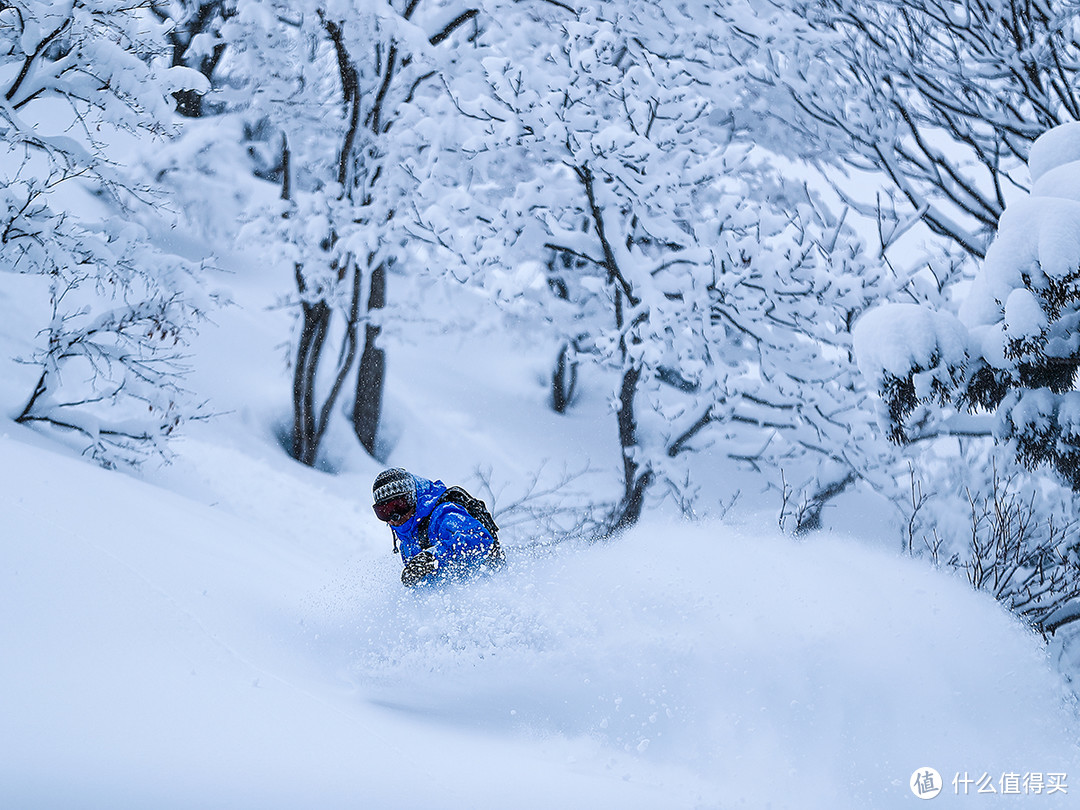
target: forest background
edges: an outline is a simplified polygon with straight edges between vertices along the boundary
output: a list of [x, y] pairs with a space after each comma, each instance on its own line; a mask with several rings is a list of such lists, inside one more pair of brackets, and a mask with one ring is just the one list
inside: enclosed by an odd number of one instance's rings
[[[1080, 330], [1080, 95], [1080, 11], [1074, 2], [794, 0], [768, 2], [564, 2], [560, 0], [117, 3], [12, 2], [0, 9], [3, 200], [0, 245], [11, 356], [5, 366], [4, 405], [9, 418], [108, 468], [168, 481], [162, 468], [204, 424], [237, 425], [205, 380], [251, 370], [200, 354], [200, 334], [233, 317], [254, 277], [272, 296], [278, 361], [250, 391], [260, 431], [282, 457], [331, 477], [390, 464], [446, 463], [420, 474], [457, 477], [489, 498], [522, 544], [616, 539], [650, 515], [675, 514], [692, 521], [758, 514], [794, 536], [873, 525], [882, 545], [946, 571], [993, 597], [1040, 637], [1064, 644], [1061, 671], [1071, 679], [1070, 626], [1080, 615], [1080, 561], [1074, 500], [1080, 481]], [[525, 378], [532, 399], [555, 421], [518, 420], [477, 395], [471, 417], [521, 432], [461, 442], [432, 411], [497, 382]], [[581, 450], [513, 465], [514, 447], [566, 439]], [[498, 342], [511, 347], [485, 370], [468, 347]]]

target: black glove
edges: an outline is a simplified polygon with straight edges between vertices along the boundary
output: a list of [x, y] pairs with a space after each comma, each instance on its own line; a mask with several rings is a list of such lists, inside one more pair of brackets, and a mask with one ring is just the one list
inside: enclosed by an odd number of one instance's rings
[[411, 587], [419, 583], [427, 576], [435, 572], [438, 568], [438, 560], [432, 552], [428, 551], [421, 552], [407, 560], [401, 576], [402, 583], [407, 587]]

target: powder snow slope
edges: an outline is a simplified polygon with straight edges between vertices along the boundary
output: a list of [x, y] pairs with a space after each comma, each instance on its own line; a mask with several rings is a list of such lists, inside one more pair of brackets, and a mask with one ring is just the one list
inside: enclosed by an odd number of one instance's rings
[[[951, 781], [954, 774], [1073, 773], [1078, 780], [1075, 721], [1039, 642], [988, 600], [939, 572], [849, 539], [821, 537], [802, 542], [741, 532], [729, 526], [648, 522], [615, 543], [513, 554], [505, 575], [421, 595], [401, 590], [380, 526], [342, 514], [349, 501], [309, 471], [262, 462], [264, 474], [235, 477], [221, 504], [211, 505], [41, 447], [35, 435], [13, 426], [0, 440], [0, 502], [5, 522], [0, 553], [0, 806], [14, 808], [722, 808], [734, 807], [865, 808], [914, 806], [907, 782], [914, 769], [931, 765]], [[173, 475], [207, 487], [222, 464], [241, 471], [259, 466], [238, 448], [187, 442]], [[1012, 796], [953, 796], [950, 784], [937, 805], [1016, 807]], [[266, 485], [274, 492], [273, 525], [243, 513]], [[336, 540], [306, 531], [335, 510], [343, 522]], [[1027, 796], [1041, 807], [1068, 807], [1067, 796]]]
[[[248, 257], [228, 256], [231, 308], [216, 313], [192, 347], [192, 389], [211, 398], [218, 420], [189, 425], [172, 466], [130, 474], [100, 470], [41, 435], [6, 421], [0, 428], [0, 810], [249, 810], [599, 808], [856, 810], [921, 806], [907, 785], [915, 769], [935, 767], [949, 784], [933, 806], [1067, 808], [1080, 790], [1075, 713], [1041, 643], [990, 600], [945, 573], [891, 553], [886, 538], [816, 535], [798, 543], [752, 525], [753, 483], [708, 458], [714, 477], [700, 485], [742, 488], [738, 515], [749, 526], [650, 519], [614, 543], [528, 547], [527, 536], [507, 531], [508, 568], [496, 577], [432, 593], [403, 591], [386, 529], [371, 515], [369, 493], [378, 464], [362, 454], [339, 417], [326, 442], [333, 474], [292, 464], [274, 441], [290, 408], [281, 348], [292, 322], [275, 301], [292, 281]], [[473, 328], [459, 335], [386, 335], [391, 354], [386, 417], [393, 462], [467, 486], [479, 460], [491, 467], [495, 488], [511, 501], [546, 459], [550, 470], [593, 468], [573, 485], [598, 499], [617, 483], [615, 429], [602, 383], [585, 378], [572, 414], [553, 415], [515, 347]], [[28, 352], [38, 321], [24, 316], [27, 280], [7, 275], [0, 293], [0, 406], [15, 414], [34, 378], [12, 358]], [[1066, 795], [952, 795], [953, 775], [996, 780], [1009, 775], [1065, 773], [1078, 784]], [[882, 526], [881, 507], [849, 502], [849, 523]], [[416, 298], [434, 322], [446, 302]]]

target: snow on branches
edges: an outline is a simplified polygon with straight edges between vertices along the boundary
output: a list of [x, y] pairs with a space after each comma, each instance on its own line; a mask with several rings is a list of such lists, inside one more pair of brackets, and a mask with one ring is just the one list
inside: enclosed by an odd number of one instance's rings
[[856, 324], [852, 333], [860, 371], [882, 392], [887, 411], [882, 421], [889, 426], [889, 437], [899, 445], [911, 439], [905, 424], [922, 402], [947, 402], [951, 391], [956, 385], [968, 358], [967, 348], [968, 336], [964, 326], [954, 316], [914, 304], [885, 304], [869, 311]]
[[635, 519], [648, 486], [660, 481], [691, 511], [696, 496], [681, 465], [687, 456], [721, 442], [725, 453], [759, 466], [802, 465], [810, 480], [848, 484], [861, 474], [857, 443], [871, 432], [860, 414], [863, 400], [850, 354], [849, 324], [889, 286], [882, 269], [867, 263], [855, 234], [798, 180], [786, 178], [770, 154], [740, 135], [733, 113], [746, 99], [742, 67], [730, 58], [722, 25], [700, 25], [708, 10], [691, 3], [677, 8], [646, 2], [623, 2], [614, 14], [606, 4], [586, 3], [577, 14], [559, 8], [545, 17], [507, 19], [483, 41], [486, 90], [450, 84], [464, 122], [457, 172], [445, 162], [421, 183], [432, 204], [417, 212], [417, 235], [445, 249], [505, 307], [526, 320], [547, 323], [578, 364], [591, 363], [612, 373], [611, 399], [623, 461], [623, 495], [611, 521], [616, 528]]
[[910, 439], [908, 420], [917, 407], [933, 400], [971, 411], [990, 411], [996, 414], [995, 436], [1010, 446], [1019, 460], [1033, 469], [1047, 463], [1075, 490], [1080, 490], [1080, 393], [1074, 389], [1080, 361], [1080, 199], [1075, 180], [1080, 176], [1080, 124], [1071, 123], [1054, 128], [1037, 140], [1031, 151], [1032, 192], [1009, 205], [1001, 217], [999, 231], [960, 306], [957, 317], [915, 306], [890, 308], [868, 314], [856, 329], [858, 353], [863, 370], [879, 384], [888, 407], [890, 432], [897, 441]]
[[[863, 213], [878, 220], [882, 249], [906, 264], [912, 260], [899, 238], [918, 222], [934, 235], [940, 249], [981, 261], [1007, 202], [1016, 190], [1027, 190], [1023, 161], [1037, 136], [1056, 125], [1079, 119], [1080, 20], [1074, 0], [965, 0], [771, 0], [767, 2], [731, 2], [717, 12], [736, 21], [738, 36], [732, 42], [761, 90], [750, 112], [788, 119], [794, 131], [779, 147], [787, 155], [809, 157], [842, 169], [835, 185]], [[938, 282], [957, 280], [956, 267], [938, 270]]]
[[24, 0], [0, 8], [0, 178], [0, 261], [8, 270], [45, 276], [52, 316], [40, 334], [38, 350], [28, 360], [42, 371], [17, 420], [72, 431], [81, 447], [106, 464], [136, 461], [163, 448], [161, 443], [192, 410], [180, 387], [183, 342], [195, 317], [209, 302], [200, 299], [189, 263], [154, 250], [131, 209], [145, 204], [149, 189], [137, 186], [109, 156], [109, 148], [132, 134], [164, 135], [169, 127], [174, 91], [206, 89], [205, 79], [193, 70], [168, 65], [163, 28], [148, 16], [149, 3], [124, 5], [96, 0], [62, 4]]
[[[394, 267], [410, 265], [400, 209], [409, 207], [415, 174], [440, 156], [431, 145], [442, 123], [423, 114], [423, 101], [440, 85], [442, 72], [456, 70], [454, 48], [471, 33], [477, 10], [461, 0], [413, 0], [377, 3], [342, 0], [267, 3], [260, 0], [237, 0], [236, 11], [221, 28], [229, 51], [225, 63], [237, 89], [229, 93], [246, 118], [268, 132], [279, 160], [275, 174], [281, 185], [281, 200], [260, 213], [256, 226], [276, 259], [286, 254], [296, 282], [295, 302], [300, 315], [294, 362], [292, 456], [313, 465], [346, 379], [357, 365], [351, 416], [354, 433], [369, 454], [382, 455], [378, 439], [386, 365], [380, 337], [388, 318], [387, 279]], [[322, 362], [326, 347], [338, 343], [337, 362]]]

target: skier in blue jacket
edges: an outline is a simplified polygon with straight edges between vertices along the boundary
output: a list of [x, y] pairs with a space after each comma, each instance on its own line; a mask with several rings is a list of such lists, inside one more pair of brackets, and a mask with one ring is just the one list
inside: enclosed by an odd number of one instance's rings
[[493, 520], [488, 528], [448, 491], [448, 487], [438, 480], [433, 481], [411, 474], [400, 467], [382, 471], [376, 478], [373, 485], [374, 510], [377, 517], [391, 527], [395, 541], [395, 550], [399, 551], [403, 562], [402, 583], [409, 587], [422, 583], [433, 583], [466, 576], [480, 570], [497, 568], [504, 561]]

